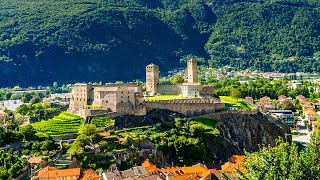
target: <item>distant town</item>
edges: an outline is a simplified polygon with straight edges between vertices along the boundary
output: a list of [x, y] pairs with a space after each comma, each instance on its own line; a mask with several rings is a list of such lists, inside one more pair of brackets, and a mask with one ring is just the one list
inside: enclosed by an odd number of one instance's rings
[[[122, 82], [112, 83], [78, 83], [59, 86], [55, 81], [51, 87], [23, 88], [17, 86], [12, 88], [1, 88], [0, 93], [0, 152], [10, 157], [9, 166], [4, 166], [4, 173], [0, 175], [3, 179], [28, 179], [41, 180], [62, 179], [67, 180], [72, 179], [95, 180], [136, 179], [165, 180], [182, 179], [222, 179], [226, 173], [231, 178], [235, 171], [246, 173], [245, 163], [247, 158], [243, 151], [237, 154], [230, 150], [218, 153], [212, 158], [205, 159], [199, 152], [211, 152], [210, 147], [205, 142], [229, 135], [221, 134], [220, 130], [214, 117], [230, 114], [244, 118], [250, 115], [265, 117], [269, 123], [282, 127], [284, 141], [293, 142], [304, 148], [311, 140], [312, 134], [317, 127], [320, 111], [320, 78], [318, 74], [295, 73], [288, 74], [280, 73], [264, 73], [247, 70], [243, 71], [235, 71], [230, 67], [215, 69], [199, 66], [194, 58], [186, 62], [186, 68], [168, 72], [167, 76], [161, 77], [160, 73], [161, 67], [155, 64], [146, 65], [146, 80], [126, 83]], [[0, 164], [5, 160], [0, 156]], [[189, 154], [195, 153], [200, 155]]]

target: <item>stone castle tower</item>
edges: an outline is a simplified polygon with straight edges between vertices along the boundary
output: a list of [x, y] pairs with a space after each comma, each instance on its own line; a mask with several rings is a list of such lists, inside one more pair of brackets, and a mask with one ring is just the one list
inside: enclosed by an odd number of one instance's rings
[[198, 82], [197, 67], [197, 61], [194, 59], [192, 59], [188, 61], [187, 64], [187, 69], [188, 83], [196, 83]]
[[155, 95], [157, 92], [157, 86], [159, 82], [159, 66], [158, 66], [154, 64], [149, 64], [151, 65], [146, 66], [146, 91], [147, 95]]

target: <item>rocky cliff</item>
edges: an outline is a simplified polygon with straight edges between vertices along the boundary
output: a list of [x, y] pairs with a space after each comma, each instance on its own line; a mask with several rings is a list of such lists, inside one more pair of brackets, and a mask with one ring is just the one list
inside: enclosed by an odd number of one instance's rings
[[[220, 134], [216, 136], [205, 134], [201, 137], [208, 148], [205, 161], [214, 161], [217, 163], [227, 160], [232, 154], [243, 154], [244, 150], [250, 152], [258, 150], [259, 146], [264, 145], [268, 145], [275, 146], [275, 140], [279, 137], [285, 138], [285, 134], [290, 132], [289, 128], [283, 123], [275, 121], [270, 117], [258, 112], [247, 112], [226, 111], [209, 115], [201, 116], [203, 118], [213, 119], [215, 123], [215, 128], [219, 130]], [[183, 115], [169, 110], [164, 110], [158, 109], [152, 111], [145, 116], [136, 116], [130, 115], [118, 117], [116, 118], [115, 125], [118, 129], [149, 125], [154, 125], [158, 123], [166, 123], [167, 125], [174, 124], [174, 119], [177, 117], [183, 117]], [[159, 164], [170, 163], [175, 158], [162, 152], [157, 152], [157, 154], [164, 157]]]
[[116, 117], [115, 120], [115, 128], [117, 129], [130, 128], [137, 127], [141, 126], [154, 125], [158, 123], [164, 124], [168, 124], [169, 125], [173, 123], [175, 118], [180, 118], [184, 117], [184, 115], [180, 113], [165, 109], [154, 109], [149, 112], [148, 112], [146, 116], [145, 116], [125, 115]]
[[[244, 150], [250, 152], [258, 150], [260, 145], [268, 145], [275, 146], [275, 140], [279, 137], [285, 138], [285, 134], [290, 132], [289, 128], [281, 122], [274, 121], [271, 117], [264, 115], [259, 112], [238, 112], [227, 111], [219, 113], [205, 116], [204, 117], [213, 119], [219, 121], [216, 124], [216, 128], [219, 130], [220, 134], [216, 139], [209, 139], [208, 141], [210, 148], [211, 152], [210, 156], [214, 159], [221, 160], [225, 160], [233, 154], [243, 154]], [[291, 141], [291, 140], [288, 136], [288, 140]]]

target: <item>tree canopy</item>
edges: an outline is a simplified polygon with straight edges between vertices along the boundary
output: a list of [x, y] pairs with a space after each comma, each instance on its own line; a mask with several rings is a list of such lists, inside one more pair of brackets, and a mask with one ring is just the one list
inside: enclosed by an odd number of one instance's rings
[[[162, 71], [181, 66], [179, 59], [184, 60], [189, 57], [196, 57], [207, 62], [214, 67], [230, 65], [238, 69], [251, 68], [263, 71], [295, 72], [299, 71], [312, 72], [320, 72], [320, 62], [319, 56], [320, 50], [320, 21], [319, 2], [312, 0], [271, 0], [263, 1], [241, 0], [182, 0], [178, 1], [166, 0], [121, 0], [117, 1], [109, 0], [62, 0], [58, 1], [48, 0], [11, 0], [0, 2], [0, 30], [0, 70], [0, 81], [2, 86], [21, 84], [26, 85], [43, 83], [50, 84], [54, 82], [61, 83], [79, 81], [113, 81], [117, 79], [130, 80], [144, 77], [144, 65], [152, 62], [159, 65]], [[86, 77], [82, 75], [85, 71]]]

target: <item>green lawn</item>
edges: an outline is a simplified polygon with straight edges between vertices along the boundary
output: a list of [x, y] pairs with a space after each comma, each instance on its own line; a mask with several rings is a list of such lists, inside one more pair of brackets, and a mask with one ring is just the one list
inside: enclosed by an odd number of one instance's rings
[[193, 118], [190, 120], [195, 122], [208, 132], [208, 133], [216, 135], [219, 134], [219, 131], [215, 128], [215, 124], [218, 122], [212, 119], [204, 118]]
[[148, 97], [145, 99], [150, 101], [153, 100], [171, 100], [186, 99], [192, 99], [194, 98], [180, 96], [176, 95], [160, 95], [156, 96]]
[[242, 99], [238, 99], [238, 100], [234, 98], [233, 98], [230, 96], [220, 96], [221, 101], [222, 101], [228, 104], [233, 107], [239, 108], [247, 110], [252, 110], [254, 107], [249, 104]]

